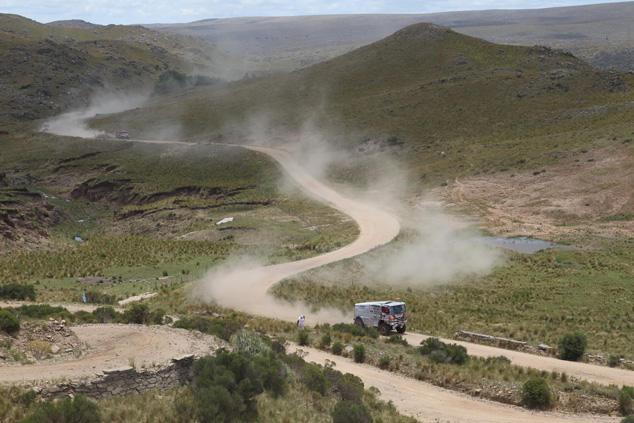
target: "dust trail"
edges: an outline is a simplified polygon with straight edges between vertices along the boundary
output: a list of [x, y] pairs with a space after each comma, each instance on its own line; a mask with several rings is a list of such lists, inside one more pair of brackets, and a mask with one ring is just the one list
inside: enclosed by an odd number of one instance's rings
[[141, 106], [149, 97], [149, 93], [124, 94], [116, 93], [106, 93], [105, 92], [94, 95], [88, 106], [84, 109], [62, 114], [49, 121], [49, 131], [58, 135], [71, 136], [87, 138], [94, 138], [107, 135], [104, 131], [92, 129], [86, 124], [86, 120], [99, 114], [108, 114], [120, 112]]
[[255, 263], [251, 263], [246, 267], [240, 262], [228, 264], [207, 275], [201, 283], [193, 292], [194, 297], [207, 302], [216, 302], [224, 306], [267, 317], [293, 321], [301, 314], [307, 315], [307, 324], [326, 323], [333, 323], [351, 320], [351, 313], [346, 315], [339, 310], [322, 308], [319, 312], [307, 312], [311, 307], [304, 304], [294, 305], [283, 303], [268, 294], [267, 290], [275, 283], [292, 275], [330, 263], [362, 254], [376, 247], [391, 241], [400, 232], [400, 223], [395, 217], [366, 202], [350, 200], [321, 183], [309, 174], [284, 151], [269, 148], [250, 146], [250, 149], [268, 154], [280, 163], [290, 176], [294, 178], [304, 189], [336, 209], [350, 216], [359, 225], [359, 236], [354, 242], [338, 250], [304, 260], [264, 267], [260, 267]]

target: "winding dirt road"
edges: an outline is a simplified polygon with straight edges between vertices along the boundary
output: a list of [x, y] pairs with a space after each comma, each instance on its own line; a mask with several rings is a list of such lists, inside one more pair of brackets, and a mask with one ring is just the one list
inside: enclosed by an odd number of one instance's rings
[[[279, 280], [303, 271], [360, 254], [392, 240], [400, 230], [399, 222], [389, 214], [372, 206], [344, 198], [309, 175], [283, 151], [260, 147], [248, 147], [253, 150], [265, 153], [276, 159], [291, 176], [309, 192], [358, 221], [360, 236], [355, 242], [338, 250], [311, 259], [261, 268], [236, 271], [219, 282], [217, 275], [204, 284], [203, 296], [210, 294], [224, 305], [257, 314], [295, 321], [298, 310], [272, 307], [266, 291]], [[306, 360], [324, 364], [327, 360], [336, 361], [336, 369], [358, 375], [367, 387], [374, 386], [380, 389], [382, 399], [392, 401], [399, 411], [425, 422], [513, 422], [518, 423], [615, 422], [619, 419], [532, 412], [519, 408], [473, 398], [375, 368], [309, 348], [301, 348], [309, 353]], [[111, 325], [73, 327], [79, 339], [90, 344], [96, 350], [91, 355], [75, 361], [39, 366], [0, 367], [0, 382], [85, 377], [99, 372], [103, 369], [128, 365], [132, 358], [136, 364], [166, 361], [181, 354], [210, 352], [216, 346], [214, 338], [196, 335], [184, 331], [161, 327], [143, 327]], [[564, 371], [570, 376], [607, 383], [634, 385], [634, 378], [630, 372], [578, 363], [573, 363], [463, 342], [471, 355], [509, 357], [515, 364], [547, 370]], [[425, 337], [408, 332], [407, 337], [410, 344], [417, 344]], [[311, 324], [317, 322], [312, 315]]]

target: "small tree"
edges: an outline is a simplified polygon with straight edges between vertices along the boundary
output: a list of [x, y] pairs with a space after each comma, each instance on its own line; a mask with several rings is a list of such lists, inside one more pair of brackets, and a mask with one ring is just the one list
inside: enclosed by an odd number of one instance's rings
[[564, 336], [559, 343], [559, 350], [560, 358], [564, 360], [571, 361], [576, 361], [580, 359], [583, 355], [585, 351], [587, 344], [587, 339], [585, 335], [579, 332], [575, 332], [564, 335]]
[[20, 327], [20, 323], [17, 317], [12, 313], [7, 310], [0, 310], [0, 330], [1, 330], [11, 335], [19, 331]]
[[523, 403], [530, 408], [538, 408], [543, 409], [547, 408], [551, 405], [552, 399], [550, 389], [545, 379], [540, 377], [530, 379], [524, 383], [522, 393], [521, 395]]

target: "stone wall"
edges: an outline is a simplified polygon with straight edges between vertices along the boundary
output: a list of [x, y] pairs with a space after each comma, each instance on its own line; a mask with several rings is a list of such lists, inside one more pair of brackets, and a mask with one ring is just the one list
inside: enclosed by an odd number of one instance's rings
[[144, 369], [138, 370], [132, 367], [126, 367], [104, 370], [102, 374], [91, 380], [61, 383], [53, 386], [44, 387], [39, 389], [40, 395], [45, 398], [59, 398], [77, 395], [81, 395], [95, 399], [127, 395], [152, 390], [168, 389], [189, 384], [193, 379], [193, 365], [196, 357], [192, 354], [172, 359], [169, 365], [151, 369]]

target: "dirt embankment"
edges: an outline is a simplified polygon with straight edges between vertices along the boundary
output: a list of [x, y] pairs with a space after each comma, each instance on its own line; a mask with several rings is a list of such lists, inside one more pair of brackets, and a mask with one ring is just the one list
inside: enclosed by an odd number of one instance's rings
[[447, 206], [465, 209], [480, 218], [491, 232], [501, 236], [532, 236], [551, 240], [561, 237], [575, 237], [586, 234], [634, 237], [634, 161], [628, 149], [612, 147], [600, 150], [582, 150], [561, 161], [560, 164], [543, 169], [473, 177], [454, 181], [445, 187], [435, 189], [434, 194], [443, 199]]

